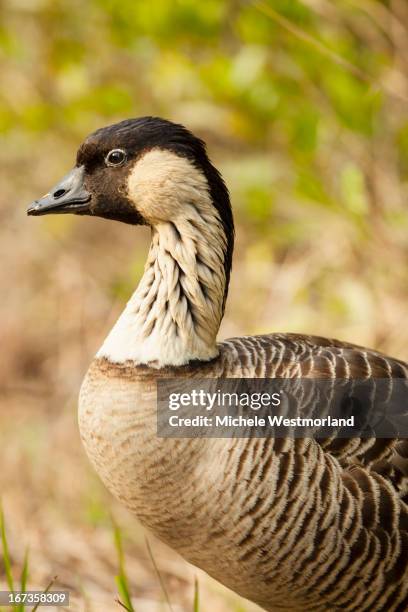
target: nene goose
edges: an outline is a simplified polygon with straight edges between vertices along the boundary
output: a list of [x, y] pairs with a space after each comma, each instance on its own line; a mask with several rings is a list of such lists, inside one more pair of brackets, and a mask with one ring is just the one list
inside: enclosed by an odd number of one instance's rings
[[136, 291], [91, 364], [81, 389], [79, 404], [80, 431], [89, 458], [108, 489], [139, 517], [145, 526], [190, 561], [233, 590], [267, 610], [329, 611], [338, 610], [385, 611], [408, 611], [408, 537], [407, 502], [408, 445], [405, 441], [376, 439], [323, 440], [305, 439], [161, 439], [156, 436], [156, 381], [164, 377], [232, 377], [408, 378], [408, 365], [380, 353], [335, 340], [318, 337], [276, 333], [270, 335], [234, 338], [217, 344], [216, 337], [224, 309], [230, 274], [234, 232], [228, 191], [220, 175], [208, 159], [204, 143], [180, 125], [158, 118], [129, 119], [90, 134], [79, 148], [75, 167], [51, 192], [31, 205], [27, 214], [69, 213], [97, 216], [151, 228], [152, 239], [144, 274]]

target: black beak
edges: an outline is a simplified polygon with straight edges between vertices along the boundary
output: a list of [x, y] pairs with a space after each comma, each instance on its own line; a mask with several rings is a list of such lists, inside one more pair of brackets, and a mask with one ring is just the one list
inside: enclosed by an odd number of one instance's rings
[[89, 203], [91, 199], [91, 194], [84, 188], [84, 166], [75, 167], [71, 172], [70, 172], [47, 194], [40, 199], [33, 202], [27, 209], [27, 214], [35, 216], [48, 214], [77, 213], [85, 213], [89, 211]]

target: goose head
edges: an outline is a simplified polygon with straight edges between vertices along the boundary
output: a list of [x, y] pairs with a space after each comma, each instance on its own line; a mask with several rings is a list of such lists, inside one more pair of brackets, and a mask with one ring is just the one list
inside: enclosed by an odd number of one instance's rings
[[135, 225], [151, 226], [152, 240], [144, 274], [127, 307], [101, 349], [103, 354], [116, 362], [131, 359], [137, 363], [155, 363], [161, 365], [180, 365], [192, 360], [207, 360], [217, 355], [216, 336], [223, 313], [229, 284], [234, 235], [232, 213], [227, 189], [219, 173], [209, 160], [204, 143], [182, 126], [159, 118], [147, 117], [127, 120], [98, 130], [88, 136], [78, 149], [75, 167], [42, 198], [33, 202], [27, 210], [29, 215], [64, 214], [91, 215]]
[[209, 161], [204, 143], [181, 125], [154, 116], [135, 119], [130, 119], [99, 129], [87, 137], [78, 149], [75, 167], [43, 197], [33, 202], [27, 210], [28, 215], [64, 214], [91, 215], [135, 225], [151, 225], [166, 222], [174, 222], [186, 213], [185, 208], [197, 200], [198, 192], [209, 195], [211, 203], [215, 208], [224, 228], [229, 243], [233, 235], [233, 223], [228, 191], [219, 173]]

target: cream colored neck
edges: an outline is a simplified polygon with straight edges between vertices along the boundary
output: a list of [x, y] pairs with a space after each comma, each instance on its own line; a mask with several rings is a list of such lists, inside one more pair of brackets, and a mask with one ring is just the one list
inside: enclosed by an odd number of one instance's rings
[[120, 363], [130, 360], [138, 364], [149, 364], [156, 368], [171, 365], [182, 365], [194, 360], [208, 360], [217, 356], [216, 336], [221, 322], [226, 278], [224, 264], [226, 241], [224, 230], [214, 207], [198, 207], [193, 203], [183, 206], [183, 215], [174, 221], [157, 223], [152, 230], [152, 239], [144, 274], [138, 287], [97, 355], [108, 358], [111, 362]]

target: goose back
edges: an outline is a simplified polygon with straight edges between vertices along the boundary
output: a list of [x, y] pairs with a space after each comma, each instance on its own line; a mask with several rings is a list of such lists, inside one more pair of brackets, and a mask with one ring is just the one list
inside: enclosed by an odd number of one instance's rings
[[218, 357], [210, 362], [155, 369], [130, 363], [114, 365], [105, 359], [95, 359], [81, 389], [80, 410], [81, 433], [90, 458], [109, 489], [133, 511], [147, 527], [185, 557], [234, 590], [269, 610], [322, 610], [402, 611], [408, 608], [408, 512], [406, 503], [408, 464], [407, 442], [394, 439], [335, 439], [325, 440], [299, 439], [161, 439], [156, 437], [156, 384], [160, 378], [289, 378], [294, 377], [407, 379], [408, 365], [377, 352], [334, 340], [289, 334], [232, 338], [220, 344]]

